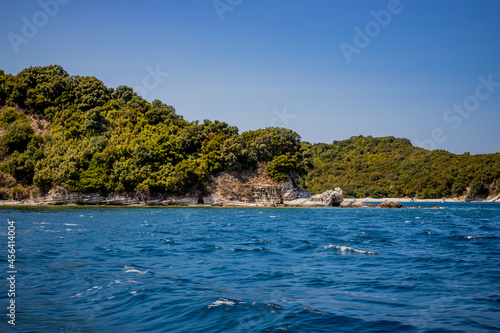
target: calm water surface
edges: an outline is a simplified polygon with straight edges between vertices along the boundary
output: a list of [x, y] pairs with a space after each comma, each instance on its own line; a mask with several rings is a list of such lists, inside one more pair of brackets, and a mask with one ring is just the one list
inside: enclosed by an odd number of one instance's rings
[[7, 324], [8, 284], [6, 280], [0, 284], [1, 332], [376, 332], [500, 332], [500, 204], [439, 204], [446, 209], [346, 209], [330, 208], [284, 209], [200, 208], [0, 207], [0, 270], [5, 277], [8, 271], [7, 254], [8, 221], [16, 221], [16, 328]]

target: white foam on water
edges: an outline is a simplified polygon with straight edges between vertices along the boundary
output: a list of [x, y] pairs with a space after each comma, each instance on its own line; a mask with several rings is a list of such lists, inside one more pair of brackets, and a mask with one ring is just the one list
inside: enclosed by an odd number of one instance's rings
[[486, 238], [486, 236], [476, 235], [468, 235], [464, 237], [467, 239], [473, 239], [482, 238]]
[[217, 307], [222, 305], [233, 306], [235, 305], [235, 302], [227, 299], [221, 298], [220, 298], [208, 306], [208, 308]]
[[143, 271], [141, 271], [137, 269], [127, 266], [123, 267], [127, 269], [125, 272], [126, 273], [135, 273], [144, 274], [148, 272], [147, 270]]
[[341, 245], [327, 245], [329, 246], [325, 246], [325, 249], [335, 248], [336, 249], [342, 254], [350, 254], [354, 253], [359, 254], [371, 255], [375, 254], [379, 254], [380, 252], [373, 251], [367, 250], [362, 250], [347, 246]]
[[66, 226], [76, 226], [79, 224], [65, 223]]

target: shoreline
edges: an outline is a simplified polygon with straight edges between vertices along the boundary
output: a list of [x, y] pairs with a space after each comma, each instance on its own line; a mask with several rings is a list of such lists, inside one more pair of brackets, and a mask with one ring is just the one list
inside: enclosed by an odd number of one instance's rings
[[465, 203], [469, 202], [474, 203], [494, 203], [499, 201], [493, 201], [485, 199], [483, 200], [477, 200], [465, 201], [458, 198], [431, 199], [395, 198], [373, 198], [369, 197], [361, 198], [344, 198], [344, 202], [362, 202], [371, 203], [378, 202], [376, 203], [384, 202], [388, 202], [411, 203]]
[[[271, 205], [251, 203], [233, 202], [210, 204], [176, 204], [140, 203], [122, 203], [118, 204], [114, 203], [74, 203], [76, 202], [60, 203], [34, 202], [29, 200], [23, 201], [14, 201], [0, 200], [0, 208], [11, 206], [36, 207], [106, 207], [114, 208], [121, 207], [145, 207], [156, 208], [160, 207], [171, 208], [315, 208], [320, 207], [343, 208], [351, 208], [346, 206], [328, 206], [320, 205], [314, 206], [284, 205], [286, 204]], [[422, 199], [396, 198], [344, 198], [343, 203], [365, 203], [369, 204], [378, 203], [376, 204], [385, 203], [464, 203], [500, 203], [496, 201], [462, 201], [454, 199], [443, 201], [439, 199]], [[364, 208], [362, 207], [351, 207], [354, 208]]]

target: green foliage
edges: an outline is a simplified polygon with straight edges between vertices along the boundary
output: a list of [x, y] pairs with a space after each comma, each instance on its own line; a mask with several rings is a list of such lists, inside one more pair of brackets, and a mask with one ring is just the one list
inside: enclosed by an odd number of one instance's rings
[[109, 126], [109, 121], [102, 115], [99, 107], [96, 107], [87, 112], [85, 116], [85, 120], [83, 124], [83, 131], [85, 135], [89, 135], [91, 136], [100, 134], [106, 131], [108, 124]]
[[469, 194], [474, 197], [480, 197], [488, 195], [488, 190], [485, 185], [486, 185], [484, 182], [477, 178], [473, 180], [470, 186], [470, 190]]
[[[109, 89], [95, 77], [71, 77], [59, 66], [30, 67], [13, 76], [0, 71], [0, 107], [3, 111], [0, 116], [0, 198], [27, 195], [25, 189], [33, 184], [44, 192], [56, 186], [64, 186], [73, 191], [108, 193], [118, 191], [183, 192], [194, 190], [203, 191], [210, 175], [220, 171], [236, 171], [253, 170], [261, 166], [277, 182], [292, 177], [299, 184], [314, 193], [341, 186], [346, 196], [408, 196], [429, 197], [458, 196], [466, 194], [481, 196], [500, 192], [500, 154], [478, 155], [455, 155], [442, 151], [430, 151], [412, 147], [408, 139], [357, 137], [329, 144], [311, 144], [303, 142], [297, 133], [289, 129], [272, 127], [238, 134], [237, 128], [220, 121], [187, 122], [170, 106], [158, 100], [149, 103], [136, 94], [133, 89], [125, 86]], [[38, 120], [37, 131], [41, 129], [40, 122], [49, 122], [49, 132], [37, 136], [27, 117], [26, 112], [37, 113], [28, 117]]]
[[269, 127], [269, 128], [252, 131], [248, 131], [241, 134], [246, 141], [250, 148], [255, 154], [258, 161], [265, 162], [269, 162], [276, 156], [288, 154], [294, 155], [300, 147], [300, 136], [293, 131], [285, 128]]
[[254, 153], [250, 148], [246, 140], [241, 136], [234, 135], [226, 139], [223, 143], [221, 147], [221, 160], [225, 170], [232, 171], [236, 171], [249, 170], [254, 169], [257, 165], [257, 159]]
[[75, 77], [73, 82], [74, 86], [75, 103], [79, 111], [85, 112], [96, 107], [102, 106], [108, 102], [111, 98], [110, 92], [103, 82], [94, 77], [79, 77]]
[[8, 107], [1, 113], [0, 118], [0, 126], [5, 128], [6, 127], [10, 124], [14, 123], [17, 120], [23, 121], [27, 121], [27, 119], [25, 115], [21, 113], [16, 111], [13, 107]]
[[57, 106], [61, 107], [69, 105], [72, 99], [72, 86], [70, 78], [67, 72], [60, 66], [51, 65], [43, 67], [30, 67], [20, 72], [16, 77], [12, 93], [12, 99], [14, 103], [23, 108], [30, 110], [31, 112], [43, 114], [46, 108], [53, 106]]
[[133, 97], [137, 95], [133, 90], [132, 88], [125, 86], [118, 86], [111, 95], [113, 99], [117, 101], [122, 105], [126, 105]]
[[2, 70], [0, 70], [0, 105], [6, 105], [8, 95], [9, 95], [7, 90], [6, 87], [7, 76], [6, 76], [4, 71]]
[[34, 134], [34, 130], [33, 129], [28, 122], [26, 118], [23, 119], [21, 118], [8, 125], [5, 129], [5, 133], [0, 140], [0, 145], [6, 154], [10, 154], [14, 152], [14, 151], [23, 152], [25, 151]]
[[266, 167], [266, 171], [275, 181], [279, 181], [286, 180], [288, 176], [296, 167], [296, 163], [293, 159], [286, 155], [281, 155], [274, 158]]
[[399, 197], [436, 198], [451, 196], [460, 196], [467, 193], [467, 187], [471, 186], [471, 195], [478, 196], [487, 195], [489, 186], [500, 176], [500, 154], [476, 155], [465, 154], [461, 155], [455, 155], [442, 150], [430, 151], [412, 146], [409, 140], [391, 137], [377, 138], [358, 136], [347, 140], [335, 142], [331, 144], [317, 144], [312, 146], [313, 161], [315, 166], [303, 180], [303, 185], [314, 194], [339, 185], [343, 190], [345, 196], [357, 197], [361, 195], [375, 197]]
[[175, 109], [171, 106], [164, 104], [160, 100], [155, 100], [152, 104], [152, 108], [145, 113], [145, 117], [149, 124], [155, 125], [168, 119], [172, 119], [176, 118]]

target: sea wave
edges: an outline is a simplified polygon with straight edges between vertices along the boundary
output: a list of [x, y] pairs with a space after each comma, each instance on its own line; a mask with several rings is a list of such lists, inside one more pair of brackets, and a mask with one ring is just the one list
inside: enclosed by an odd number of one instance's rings
[[329, 249], [333, 248], [337, 249], [339, 253], [344, 254], [356, 254], [371, 255], [380, 254], [381, 252], [374, 251], [368, 250], [362, 250], [354, 248], [349, 246], [341, 245], [329, 245], [324, 247], [326, 248], [324, 249]]

